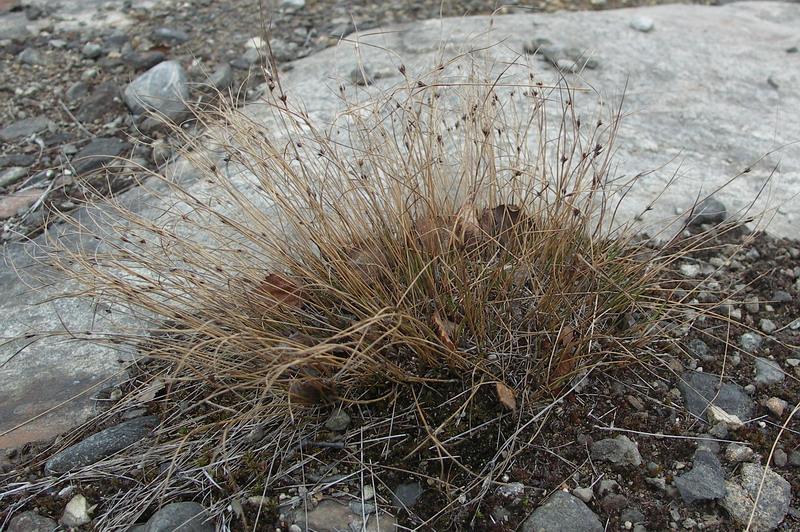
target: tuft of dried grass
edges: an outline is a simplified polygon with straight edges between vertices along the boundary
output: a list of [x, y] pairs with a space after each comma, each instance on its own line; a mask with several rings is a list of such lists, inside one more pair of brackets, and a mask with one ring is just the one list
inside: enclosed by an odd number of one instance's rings
[[[406, 468], [412, 460], [428, 464], [415, 470], [445, 495], [441, 511], [428, 522], [448, 518], [466, 502], [480, 499], [518, 453], [530, 444], [558, 400], [591, 372], [606, 365], [637, 363], [668, 335], [663, 319], [680, 319], [682, 299], [663, 278], [664, 269], [690, 249], [703, 245], [707, 235], [684, 240], [679, 229], [669, 245], [658, 245], [614, 223], [616, 183], [612, 171], [613, 144], [621, 113], [582, 122], [573, 106], [577, 91], [566, 83], [546, 87], [531, 70], [526, 78], [487, 77], [468, 54], [417, 78], [400, 69], [405, 82], [390, 91], [368, 87], [350, 100], [329, 128], [316, 123], [265, 68], [264, 122], [222, 99], [219, 106], [198, 113], [203, 135], [185, 137], [183, 156], [200, 177], [192, 187], [157, 174], [141, 185], [157, 191], [145, 217], [117, 203], [94, 211], [94, 220], [72, 220], [78, 233], [96, 235], [100, 243], [76, 253], [62, 245], [53, 258], [86, 288], [82, 295], [124, 306], [143, 326], [110, 334], [105, 340], [134, 345], [148, 361], [137, 380], [141, 387], [120, 402], [121, 407], [144, 403], [164, 417], [157, 441], [139, 446], [137, 460], [109, 459], [71, 480], [106, 474], [130, 481], [126, 492], [108, 501], [99, 525], [109, 531], [134, 522], [147, 507], [199, 492], [220, 521], [232, 518], [224, 509], [243, 495], [264, 498], [256, 520], [275, 518], [278, 490], [309, 483], [309, 473], [323, 471], [308, 496], [329, 487], [326, 476], [334, 467], [367, 483], [380, 483], [381, 472]], [[321, 423], [332, 405], [345, 405], [359, 421], [343, 438], [333, 440]], [[489, 438], [491, 451], [473, 456], [462, 452], [464, 443]]]

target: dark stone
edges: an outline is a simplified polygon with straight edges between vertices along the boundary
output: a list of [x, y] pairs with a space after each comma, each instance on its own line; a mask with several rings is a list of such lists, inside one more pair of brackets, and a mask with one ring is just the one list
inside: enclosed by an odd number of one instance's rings
[[722, 498], [726, 495], [725, 478], [725, 472], [719, 460], [711, 452], [704, 450], [697, 450], [694, 456], [694, 464], [692, 470], [679, 477], [675, 477], [674, 481], [685, 503], [691, 504], [697, 501], [713, 500]]
[[76, 154], [72, 161], [76, 175], [81, 175], [89, 173], [98, 169], [107, 163], [111, 162], [130, 146], [127, 142], [121, 139], [113, 138], [101, 138], [94, 140]]
[[20, 167], [27, 167], [33, 165], [36, 161], [36, 157], [28, 154], [13, 154], [8, 156], [0, 157], [0, 168], [15, 166]]
[[11, 520], [8, 527], [7, 532], [51, 532], [57, 528], [58, 524], [53, 520], [39, 515], [32, 511], [27, 511], [18, 515]]
[[702, 360], [713, 360], [714, 356], [709, 354], [709, 348], [707, 344], [703, 341], [699, 339], [693, 339], [688, 342], [687, 346], [687, 350], [689, 354], [695, 358]]
[[67, 133], [60, 132], [49, 136], [44, 139], [45, 145], [49, 147], [56, 145], [60, 145], [71, 141], [74, 137], [74, 135]]
[[8, 125], [0, 130], [0, 141], [5, 142], [12, 142], [29, 135], [41, 132], [51, 126], [52, 122], [48, 118], [41, 116], [23, 119]]
[[725, 205], [720, 201], [712, 197], [706, 199], [692, 209], [689, 214], [689, 226], [699, 226], [703, 224], [717, 224], [725, 221], [727, 217], [727, 213]]
[[412, 508], [418, 501], [423, 492], [421, 485], [417, 482], [413, 483], [401, 484], [396, 487], [391, 497], [391, 502], [393, 506], [404, 508]]
[[51, 457], [45, 464], [45, 474], [56, 474], [90, 465], [133, 444], [147, 436], [159, 423], [157, 418], [150, 416], [149, 417], [139, 418], [108, 428], [89, 437], [73, 445]]
[[154, 514], [147, 522], [143, 530], [145, 532], [214, 532], [215, 528], [213, 522], [207, 521], [208, 516], [203, 506], [194, 502], [180, 502], [166, 505]]
[[116, 115], [124, 113], [125, 108], [120, 98], [120, 93], [118, 87], [112, 82], [105, 82], [96, 87], [92, 93], [82, 104], [76, 113], [76, 118], [83, 122], [93, 122], [102, 118], [107, 115], [112, 113]]
[[545, 503], [534, 511], [521, 527], [521, 532], [603, 532], [604, 528], [597, 516], [579, 499], [563, 491], [559, 490], [549, 497]]
[[184, 70], [177, 61], [164, 61], [144, 73], [127, 86], [123, 94], [125, 103], [134, 115], [139, 115], [149, 111], [171, 120], [176, 120], [189, 110], [184, 102], [189, 99], [189, 90]]
[[189, 40], [189, 35], [184, 31], [176, 29], [162, 27], [157, 29], [153, 33], [153, 41], [160, 45], [173, 46], [185, 43]]
[[164, 60], [166, 56], [164, 52], [160, 51], [147, 51], [143, 52], [132, 52], [123, 56], [123, 61], [130, 66], [137, 70], [145, 70], [151, 68]]
[[126, 48], [130, 47], [130, 36], [123, 34], [117, 34], [109, 37], [103, 42], [103, 53], [108, 54], [114, 52], [121, 53], [125, 53]]
[[677, 386], [684, 398], [686, 408], [693, 414], [707, 420], [705, 412], [710, 403], [723, 409], [726, 413], [737, 416], [743, 421], [750, 419], [754, 409], [754, 403], [741, 386], [735, 384], [725, 383], [717, 389], [720, 379], [716, 376], [710, 374], [698, 372], [687, 372], [682, 375]]

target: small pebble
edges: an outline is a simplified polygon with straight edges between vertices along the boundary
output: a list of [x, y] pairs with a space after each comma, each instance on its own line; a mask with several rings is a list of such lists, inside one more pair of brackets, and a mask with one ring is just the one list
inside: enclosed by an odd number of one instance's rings
[[788, 457], [785, 451], [779, 448], [774, 451], [773, 456], [773, 464], [778, 467], [785, 467], [788, 462]]
[[653, 19], [647, 16], [636, 16], [631, 20], [630, 24], [631, 28], [641, 32], [650, 32], [654, 27], [654, 23]]
[[777, 327], [773, 321], [768, 319], [761, 319], [760, 324], [760, 328], [764, 333], [769, 334], [775, 331]]
[[788, 406], [787, 402], [783, 400], [776, 397], [771, 397], [764, 401], [764, 406], [773, 414], [778, 418], [782, 418], [783, 413], [787, 406]]

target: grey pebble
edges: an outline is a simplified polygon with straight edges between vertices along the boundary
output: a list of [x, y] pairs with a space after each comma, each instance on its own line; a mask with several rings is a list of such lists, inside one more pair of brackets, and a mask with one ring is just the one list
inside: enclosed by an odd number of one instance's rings
[[138, 115], [150, 111], [171, 120], [176, 120], [188, 110], [185, 102], [189, 97], [189, 90], [185, 72], [178, 61], [164, 61], [144, 73], [127, 86], [122, 96], [131, 113]]
[[28, 172], [26, 168], [20, 167], [11, 167], [0, 172], [0, 187], [5, 187], [16, 183], [26, 176]]
[[603, 532], [604, 528], [597, 516], [580, 499], [560, 490], [552, 494], [545, 503], [538, 507], [523, 524], [520, 530], [524, 532]]
[[693, 414], [706, 420], [706, 411], [710, 403], [719, 407], [729, 414], [736, 415], [742, 420], [750, 419], [754, 408], [753, 400], [747, 395], [742, 387], [736, 384], [724, 383], [719, 387], [720, 381], [719, 377], [710, 374], [698, 372], [687, 372], [681, 375], [681, 379], [677, 386], [684, 399], [687, 409]]
[[54, 126], [54, 123], [46, 117], [42, 116], [38, 116], [17, 121], [1, 129], [0, 130], [0, 141], [5, 142], [12, 142], [29, 135], [41, 132]]
[[7, 532], [51, 532], [57, 529], [58, 525], [55, 521], [49, 518], [41, 516], [32, 511], [26, 511], [14, 517], [10, 522], [8, 526]]
[[349, 425], [351, 421], [350, 417], [347, 413], [342, 410], [337, 410], [327, 419], [325, 423], [325, 427], [329, 430], [336, 432], [345, 431]]
[[404, 508], [411, 508], [418, 502], [423, 492], [422, 486], [417, 482], [402, 484], [395, 487], [391, 497], [391, 504], [394, 506]]
[[739, 341], [740, 346], [748, 353], [752, 353], [761, 346], [763, 341], [763, 337], [756, 333], [750, 332], [746, 332], [740, 336]]
[[654, 23], [653, 19], [647, 16], [636, 16], [631, 20], [630, 24], [631, 28], [641, 32], [650, 32], [654, 27]]
[[[757, 497], [758, 503], [752, 524], [751, 530], [771, 530], [777, 527], [789, 511], [791, 496], [791, 485], [778, 474], [757, 464], [744, 463], [740, 470], [740, 476], [732, 481], [726, 482], [726, 494], [720, 503], [735, 521], [743, 525], [748, 523]], [[764, 481], [762, 486], [762, 476]]]
[[21, 51], [17, 56], [17, 60], [21, 63], [33, 66], [42, 64], [41, 55], [37, 49], [29, 47]]
[[727, 217], [727, 211], [725, 205], [720, 201], [712, 197], [706, 199], [690, 210], [689, 226], [699, 226], [705, 224], [717, 224], [723, 222]]
[[153, 40], [158, 44], [172, 46], [182, 44], [188, 41], [190, 37], [185, 31], [177, 29], [162, 27], [153, 31]]
[[142, 532], [214, 532], [215, 528], [213, 522], [208, 521], [208, 516], [203, 506], [194, 502], [179, 502], [166, 505], [154, 514], [147, 522]]
[[767, 386], [771, 384], [783, 382], [785, 376], [779, 363], [771, 359], [760, 357], [755, 357], [755, 376], [754, 381], [757, 386]]
[[609, 438], [592, 443], [591, 448], [591, 457], [597, 460], [610, 462], [616, 465], [628, 465], [637, 466], [641, 464], [642, 460], [638, 450], [638, 446], [625, 435], [620, 435], [613, 439]]
[[81, 52], [84, 57], [88, 59], [97, 59], [102, 55], [103, 51], [103, 47], [101, 44], [89, 42], [85, 44]]

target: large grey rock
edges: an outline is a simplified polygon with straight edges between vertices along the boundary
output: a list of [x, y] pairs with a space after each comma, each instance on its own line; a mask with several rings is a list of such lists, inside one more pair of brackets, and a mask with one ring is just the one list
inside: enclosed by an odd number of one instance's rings
[[593, 442], [591, 446], [591, 455], [593, 459], [601, 461], [606, 461], [619, 466], [636, 466], [641, 465], [642, 461], [637, 444], [624, 435], [620, 435], [613, 439], [609, 438]]
[[92, 141], [75, 155], [72, 165], [77, 176], [90, 173], [98, 169], [107, 164], [113, 163], [120, 155], [131, 146], [126, 141], [116, 138], [100, 138]]
[[166, 505], [154, 514], [147, 522], [142, 532], [214, 532], [215, 528], [213, 522], [207, 520], [208, 516], [204, 507], [198, 503], [192, 502], [180, 502]]
[[725, 482], [725, 472], [719, 460], [711, 452], [704, 450], [699, 450], [695, 453], [693, 466], [690, 471], [678, 477], [674, 481], [684, 502], [691, 504], [697, 501], [703, 501], [719, 499], [726, 495]]
[[5, 142], [11, 142], [35, 133], [41, 132], [51, 126], [52, 121], [46, 117], [38, 116], [17, 121], [6, 126], [0, 129], [0, 141]]
[[26, 511], [16, 516], [10, 521], [7, 532], [51, 532], [57, 528], [57, 524], [54, 520], [39, 515], [32, 511]]
[[423, 492], [422, 486], [417, 481], [412, 483], [400, 484], [394, 490], [391, 497], [392, 505], [401, 508], [412, 508], [417, 503]]
[[[744, 463], [741, 468], [739, 477], [726, 483], [727, 493], [721, 503], [735, 521], [744, 526], [748, 523], [757, 498], [758, 502], [750, 530], [756, 532], [774, 530], [782, 521], [789, 510], [791, 499], [791, 485], [782, 477], [770, 469], [766, 469], [766, 477], [764, 467], [756, 464]], [[762, 476], [764, 481], [762, 486]]]
[[740, 420], [745, 421], [751, 417], [755, 404], [741, 386], [729, 383], [724, 383], [717, 390], [720, 380], [717, 376], [699, 372], [687, 372], [682, 375], [677, 387], [680, 391], [684, 399], [686, 408], [693, 414], [707, 420], [706, 411], [710, 403], [719, 407], [728, 414], [737, 416]]
[[94, 463], [129, 446], [147, 436], [160, 423], [156, 417], [149, 417], [137, 418], [106, 429], [91, 436], [73, 445], [51, 457], [45, 464], [45, 472], [49, 474], [55, 474], [77, 469]]
[[188, 109], [185, 102], [189, 99], [189, 90], [184, 69], [178, 61], [165, 61], [152, 68], [137, 78], [125, 88], [123, 98], [130, 111], [135, 115], [151, 112], [171, 120], [176, 120], [186, 113]]
[[599, 519], [581, 500], [563, 491], [559, 490], [549, 497], [546, 502], [535, 510], [527, 520], [523, 523], [522, 532], [602, 532], [604, 528]]

